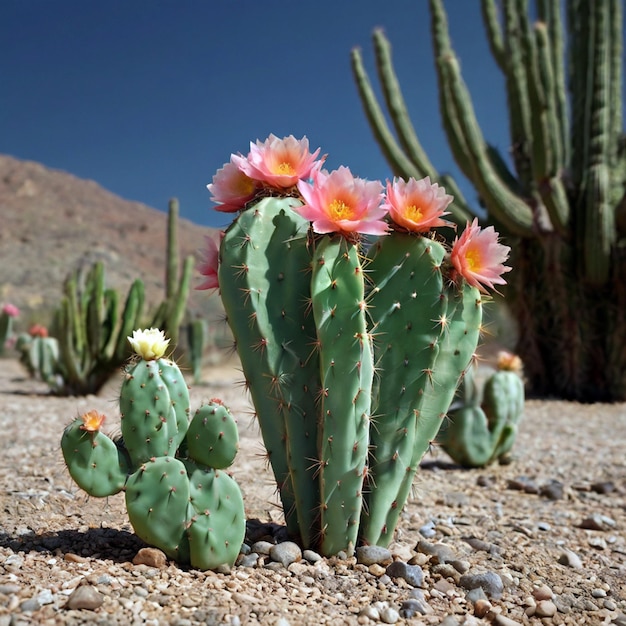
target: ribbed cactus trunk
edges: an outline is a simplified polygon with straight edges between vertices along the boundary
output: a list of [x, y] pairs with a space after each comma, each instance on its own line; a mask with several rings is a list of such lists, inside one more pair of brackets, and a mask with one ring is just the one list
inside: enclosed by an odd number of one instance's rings
[[[623, 128], [622, 79], [623, 1], [566, 0], [567, 39], [561, 18], [563, 3], [558, 0], [536, 1], [537, 22], [530, 23], [528, 0], [482, 0], [481, 7], [491, 51], [505, 79], [510, 117], [510, 159], [512, 167], [483, 137], [449, 37], [443, 0], [430, 0], [431, 28], [440, 93], [443, 124], [453, 156], [463, 174], [472, 182], [490, 223], [494, 223], [511, 249], [513, 269], [505, 295], [519, 327], [518, 355], [523, 359], [530, 392], [583, 401], [626, 401], [626, 145]], [[393, 130], [389, 126], [364, 68], [358, 49], [351, 54], [355, 79], [372, 130], [395, 175], [422, 177], [427, 175], [441, 183], [455, 195], [452, 218], [461, 226], [476, 213], [447, 175], [440, 175], [427, 157], [412, 126], [391, 59], [391, 48], [382, 31], [374, 32], [377, 69]]]

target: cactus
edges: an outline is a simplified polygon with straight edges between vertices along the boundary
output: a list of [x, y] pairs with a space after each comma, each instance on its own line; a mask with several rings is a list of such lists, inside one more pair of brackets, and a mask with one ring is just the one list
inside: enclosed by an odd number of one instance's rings
[[438, 433], [437, 441], [455, 462], [467, 467], [482, 467], [498, 461], [503, 462], [508, 461], [510, 451], [514, 445], [524, 408], [524, 386], [521, 376], [521, 362], [518, 357], [512, 357], [506, 353], [501, 353], [498, 362], [498, 369], [489, 376], [482, 386], [476, 380], [475, 365], [467, 370], [459, 391], [461, 398], [460, 403], [449, 412], [449, 419]]
[[200, 319], [195, 319], [187, 324], [187, 357], [190, 364], [194, 383], [197, 384], [201, 381], [203, 358], [207, 342], [208, 332], [208, 326], [206, 320]]
[[13, 319], [19, 316], [19, 310], [15, 305], [7, 304], [0, 309], [0, 357], [4, 352], [7, 341], [12, 337], [13, 327]]
[[46, 383], [53, 391], [62, 386], [63, 381], [59, 374], [60, 369], [59, 362], [59, 346], [56, 338], [48, 336], [47, 329], [39, 326], [33, 326], [28, 333], [23, 333], [18, 336], [15, 347], [19, 354], [19, 361], [27, 370], [30, 376]]
[[477, 344], [481, 326], [484, 287], [502, 283], [507, 248], [497, 243], [497, 233], [471, 224], [450, 248], [433, 228], [449, 224], [441, 218], [452, 198], [427, 179], [389, 182], [385, 201], [381, 183], [355, 178], [345, 166], [329, 174], [311, 162], [306, 139], [270, 137], [265, 143], [252, 144], [248, 157], [233, 155], [209, 187], [223, 212], [239, 212], [221, 240], [217, 267], [203, 266], [208, 288], [219, 288], [282, 501], [288, 532], [306, 547], [313, 547], [328, 555], [353, 551], [359, 543], [389, 544], [421, 460], [434, 439]]
[[132, 341], [139, 358], [127, 364], [120, 399], [122, 437], [114, 441], [101, 431], [104, 416], [92, 410], [66, 426], [61, 441], [63, 455], [70, 474], [78, 486], [94, 497], [106, 497], [124, 491], [129, 518], [137, 535], [149, 544], [157, 546], [173, 559], [200, 569], [213, 569], [223, 564], [234, 564], [245, 535], [245, 518], [242, 495], [237, 484], [224, 470], [233, 463], [238, 447], [238, 432], [235, 420], [220, 400], [214, 400], [198, 409], [190, 422], [189, 393], [177, 364], [163, 356], [168, 343], [162, 332], [152, 330], [133, 333]]
[[[55, 314], [51, 334], [58, 343], [58, 359], [47, 359], [46, 363], [54, 367], [52, 374], [41, 378], [49, 383], [52, 392], [61, 395], [85, 395], [98, 392], [102, 387], [123, 364], [129, 355], [126, 337], [136, 328], [143, 325], [145, 316], [144, 310], [145, 288], [142, 279], [136, 279], [130, 287], [121, 312], [120, 307], [120, 295], [117, 290], [105, 287], [105, 268], [100, 261], [86, 271], [80, 268], [72, 272], [65, 281], [63, 298]], [[179, 251], [177, 237], [178, 203], [172, 199], [169, 208], [165, 298], [149, 318], [151, 326], [164, 328], [171, 337], [177, 337], [186, 308], [194, 262], [193, 256], [189, 256], [185, 262], [183, 272], [178, 276]]]
[[[454, 159], [478, 192], [481, 206], [487, 209], [487, 222], [497, 224], [515, 252], [509, 302], [520, 329], [517, 350], [524, 362], [527, 381], [532, 392], [583, 401], [626, 400], [626, 319], [622, 313], [626, 305], [626, 261], [622, 252], [626, 238], [626, 155], [622, 115], [623, 7], [620, 1], [569, 0], [566, 4], [567, 28], [562, 27], [561, 4], [555, 0], [536, 2], [537, 22], [530, 23], [527, 2], [482, 0], [481, 5], [490, 49], [505, 78], [510, 115], [511, 168], [507, 162], [483, 137], [449, 36], [443, 0], [430, 0], [431, 28], [443, 124]], [[427, 176], [444, 184], [456, 197], [450, 218], [460, 225], [483, 212], [469, 206], [451, 177], [439, 174], [427, 156], [412, 125], [392, 62], [390, 43], [380, 29], [373, 34], [377, 70], [393, 130], [389, 126], [365, 70], [359, 49], [352, 50], [353, 72], [365, 112], [377, 142], [396, 176], [421, 178]], [[563, 66], [566, 52], [568, 81]]]

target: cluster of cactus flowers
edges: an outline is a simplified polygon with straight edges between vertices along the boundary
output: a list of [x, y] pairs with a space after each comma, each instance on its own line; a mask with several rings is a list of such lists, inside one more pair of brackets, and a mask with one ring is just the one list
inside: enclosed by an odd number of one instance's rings
[[120, 394], [121, 438], [113, 439], [101, 431], [105, 417], [96, 411], [90, 411], [72, 421], [64, 430], [61, 443], [64, 458], [70, 474], [79, 487], [93, 497], [107, 497], [123, 491], [130, 521], [137, 535], [148, 544], [158, 547], [171, 559], [204, 570], [233, 564], [239, 553], [245, 534], [245, 514], [242, 495], [238, 485], [225, 470], [231, 465], [237, 452], [239, 439], [236, 421], [221, 401], [215, 400], [201, 406], [190, 419], [190, 402], [188, 388], [178, 365], [164, 356], [169, 342], [159, 329], [135, 331], [129, 339], [136, 353], [126, 367]]
[[433, 442], [461, 379], [474, 354], [481, 330], [483, 298], [487, 289], [503, 283], [509, 249], [501, 244], [493, 227], [482, 230], [475, 221], [448, 247], [436, 229], [452, 226], [444, 218], [452, 197], [428, 179], [391, 180], [387, 185], [355, 177], [346, 166], [330, 172], [321, 168], [325, 159], [309, 151], [308, 139], [270, 137], [264, 142], [251, 143], [249, 155], [233, 154], [208, 187], [218, 211], [237, 214], [218, 242], [210, 239], [200, 271], [204, 276], [203, 289], [219, 289], [281, 499], [288, 532], [303, 544], [330, 556], [363, 544], [387, 545], [391, 541], [421, 459]]
[[498, 461], [504, 463], [509, 461], [511, 450], [516, 440], [519, 424], [523, 416], [525, 396], [521, 360], [519, 356], [503, 351], [498, 354], [497, 367], [485, 380], [480, 380], [475, 371], [475, 365], [468, 368], [458, 390], [458, 403], [454, 402], [449, 413], [449, 418], [438, 433], [437, 442], [454, 461], [465, 467], [482, 467]]

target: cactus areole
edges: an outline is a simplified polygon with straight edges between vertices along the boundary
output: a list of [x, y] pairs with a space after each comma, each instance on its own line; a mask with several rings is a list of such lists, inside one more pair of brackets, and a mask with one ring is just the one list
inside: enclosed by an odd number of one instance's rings
[[69, 424], [63, 433], [61, 444], [65, 461], [71, 476], [80, 487], [94, 497], [106, 497], [124, 491], [129, 519], [137, 535], [147, 543], [160, 548], [171, 559], [204, 570], [235, 563], [245, 536], [245, 516], [242, 496], [237, 484], [224, 470], [232, 464], [238, 449], [238, 432], [235, 420], [220, 400], [214, 400], [198, 409], [190, 420], [189, 394], [185, 381], [177, 365], [164, 356], [169, 343], [161, 330], [153, 329], [135, 332], [128, 338], [136, 353], [136, 358], [127, 365], [120, 396], [122, 438], [114, 441], [100, 431], [105, 417], [96, 411], [89, 411]]
[[504, 283], [508, 248], [500, 244], [493, 228], [482, 230], [475, 224], [450, 246], [435, 228], [450, 228], [444, 217], [453, 198], [429, 178], [391, 181], [387, 186], [353, 176], [347, 166], [331, 172], [320, 169], [324, 160], [309, 152], [307, 139], [270, 137], [253, 145], [247, 157], [233, 154], [208, 187], [220, 211], [233, 213], [234, 219], [220, 239], [213, 266], [205, 262], [201, 268], [210, 289], [218, 286], [282, 502], [288, 532], [298, 541], [327, 555], [353, 551], [358, 544], [386, 545], [391, 541], [418, 467], [444, 419], [460, 379], [472, 359], [478, 342], [486, 287]]

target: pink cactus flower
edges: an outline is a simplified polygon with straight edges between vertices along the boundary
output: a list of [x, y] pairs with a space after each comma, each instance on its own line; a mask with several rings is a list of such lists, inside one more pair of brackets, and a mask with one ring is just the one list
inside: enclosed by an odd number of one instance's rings
[[45, 326], [38, 324], [34, 324], [28, 329], [28, 333], [32, 338], [39, 337], [44, 338], [48, 337], [48, 330]]
[[306, 203], [295, 210], [306, 219], [312, 221], [314, 231], [321, 234], [334, 232], [385, 235], [388, 231], [388, 226], [384, 219], [387, 213], [386, 209], [381, 206], [383, 186], [379, 181], [369, 181], [353, 176], [349, 168], [343, 166], [330, 173], [320, 171], [315, 173], [312, 184], [302, 181], [298, 182], [298, 189]]
[[1, 312], [6, 314], [9, 317], [17, 317], [20, 315], [20, 311], [18, 307], [12, 304], [8, 303], [2, 306]]
[[434, 227], [451, 225], [440, 217], [449, 214], [445, 210], [452, 201], [453, 197], [445, 193], [445, 189], [436, 183], [431, 183], [428, 176], [420, 180], [411, 178], [407, 181], [400, 179], [394, 179], [393, 183], [388, 181], [387, 186], [386, 201], [383, 206], [388, 209], [391, 220], [398, 225], [410, 231], [417, 232], [425, 232]]
[[259, 141], [250, 144], [250, 152], [246, 158], [234, 154], [231, 160], [236, 163], [242, 172], [250, 178], [278, 189], [285, 189], [296, 185], [299, 180], [311, 177], [314, 172], [321, 167], [323, 160], [316, 161], [320, 151], [319, 147], [313, 154], [309, 150], [309, 143], [307, 137], [297, 140], [291, 135], [282, 139], [270, 134], [269, 138], [263, 143]]
[[231, 161], [218, 170], [213, 178], [213, 182], [206, 186], [212, 195], [212, 200], [219, 205], [214, 209], [224, 212], [235, 212], [243, 209], [246, 203], [253, 198], [259, 186], [257, 182], [253, 180], [243, 173], [233, 159], [238, 158], [236, 155], [231, 155]]
[[207, 236], [205, 237], [206, 245], [205, 249], [201, 252], [202, 258], [198, 266], [198, 270], [201, 275], [205, 277], [202, 283], [195, 288], [198, 290], [210, 290], [219, 288], [218, 276], [219, 258], [219, 245], [215, 238]]
[[501, 275], [512, 269], [504, 264], [510, 252], [510, 247], [498, 243], [498, 234], [492, 225], [483, 230], [479, 227], [477, 218], [474, 218], [473, 223], [467, 225], [460, 238], [456, 238], [453, 244], [451, 255], [451, 261], [455, 269], [471, 286], [476, 287], [484, 292], [486, 287], [493, 289], [495, 284], [506, 284]]

